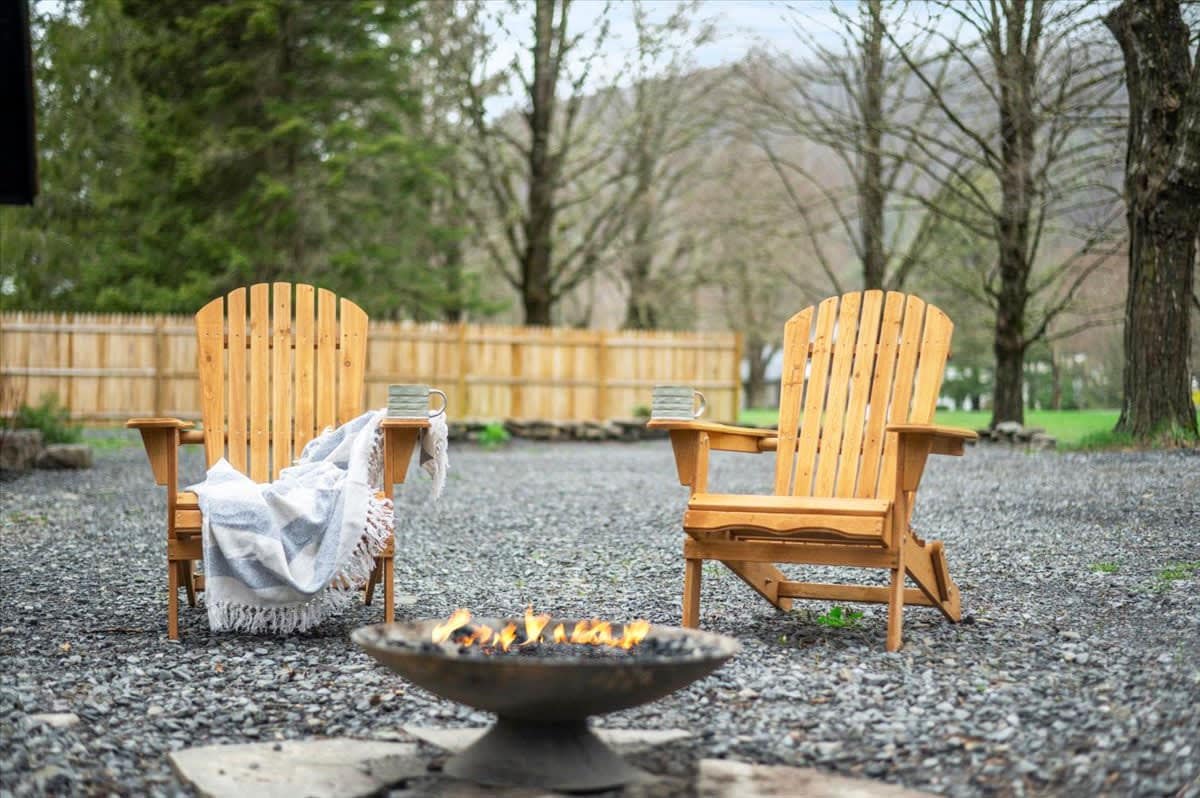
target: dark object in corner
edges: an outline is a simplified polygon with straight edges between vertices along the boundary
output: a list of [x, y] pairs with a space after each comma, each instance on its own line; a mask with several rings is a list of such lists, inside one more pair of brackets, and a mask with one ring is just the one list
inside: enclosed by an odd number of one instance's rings
[[0, 204], [31, 204], [37, 192], [31, 40], [28, 0], [0, 0]]

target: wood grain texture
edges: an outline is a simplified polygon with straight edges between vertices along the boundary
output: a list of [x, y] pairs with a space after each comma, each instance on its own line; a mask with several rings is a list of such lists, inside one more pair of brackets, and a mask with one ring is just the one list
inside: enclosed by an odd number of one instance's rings
[[292, 379], [292, 328], [293, 320], [291, 294], [292, 286], [288, 283], [273, 283], [272, 288], [272, 328], [271, 387], [271, 451], [272, 455], [271, 480], [276, 479], [281, 471], [293, 461], [292, 409], [294, 398], [294, 387]]
[[315, 350], [316, 344], [315, 289], [312, 285], [298, 284], [295, 288], [295, 317], [294, 322], [295, 336], [294, 375], [295, 394], [294, 417], [294, 451], [297, 455], [315, 435]]
[[225, 429], [227, 436], [226, 457], [233, 467], [248, 474], [248, 433], [249, 427], [247, 337], [247, 292], [245, 288], [238, 288], [226, 296], [226, 311], [228, 330], [227, 348], [229, 408], [227, 421], [212, 428], [219, 435]]
[[269, 344], [270, 332], [270, 311], [269, 284], [254, 284], [250, 290], [250, 306], [249, 329], [250, 349], [249, 368], [250, 398], [249, 419], [250, 437], [249, 476], [257, 483], [267, 482], [271, 475], [269, 456], [271, 427], [270, 422], [271, 403], [270, 384], [271, 365]]
[[[202, 417], [206, 429], [223, 429], [225, 424], [224, 396], [226, 383], [224, 341], [225, 312], [223, 298], [218, 298], [209, 302], [195, 315], [198, 361], [197, 366], [201, 395]], [[221, 435], [207, 436], [205, 443], [206, 461], [209, 467], [224, 455], [224, 442]]]

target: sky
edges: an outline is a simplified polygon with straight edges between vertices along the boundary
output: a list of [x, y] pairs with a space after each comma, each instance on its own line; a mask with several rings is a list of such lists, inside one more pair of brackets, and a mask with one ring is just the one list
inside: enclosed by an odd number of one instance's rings
[[[786, 53], [801, 60], [808, 45], [795, 28], [798, 20], [804, 25], [803, 33], [823, 46], [836, 47], [841, 24], [832, 8], [836, 7], [848, 15], [857, 15], [857, 0], [700, 0], [698, 16], [713, 23], [715, 35], [711, 41], [691, 50], [694, 67], [707, 68], [736, 62], [755, 49]], [[628, 74], [622, 70], [636, 41], [632, 1], [628, 0], [575, 0], [571, 7], [568, 29], [577, 33], [591, 33], [596, 30], [607, 5], [611, 32], [589, 84], [594, 88], [613, 82], [628, 85]], [[489, 64], [494, 68], [509, 63], [516, 56], [527, 62], [531, 36], [529, 15], [510, 20], [504, 30], [495, 24], [488, 25], [496, 50]], [[677, 0], [643, 0], [652, 21], [664, 21], [679, 5]], [[903, 37], [904, 30], [928, 19], [925, 4], [916, 0], [896, 31]], [[949, 33], [953, 20], [944, 19], [934, 24]], [[497, 98], [496, 106], [511, 104]], [[508, 7], [497, 2], [495, 8]], [[588, 52], [584, 45], [579, 51]]]

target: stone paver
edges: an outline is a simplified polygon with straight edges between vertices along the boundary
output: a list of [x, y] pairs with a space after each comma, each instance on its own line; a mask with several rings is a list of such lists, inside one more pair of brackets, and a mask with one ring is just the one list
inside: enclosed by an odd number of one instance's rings
[[808, 798], [928, 798], [931, 794], [884, 783], [833, 775], [815, 769], [780, 766], [766, 766], [728, 760], [704, 759], [700, 763], [697, 781], [697, 793], [700, 798], [765, 798], [777, 796], [804, 796]]
[[169, 759], [180, 778], [194, 786], [201, 795], [216, 798], [248, 796], [259, 798], [350, 798], [372, 795], [389, 786], [427, 773], [425, 762], [418, 759], [416, 744], [343, 739], [316, 740], [199, 747], [170, 753]]

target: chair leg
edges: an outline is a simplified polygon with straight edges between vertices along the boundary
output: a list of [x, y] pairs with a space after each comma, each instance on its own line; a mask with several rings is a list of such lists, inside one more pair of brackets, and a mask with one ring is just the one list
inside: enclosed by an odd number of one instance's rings
[[384, 595], [384, 617], [385, 623], [393, 623], [395, 618], [394, 605], [394, 557], [388, 556], [382, 560], [382, 568], [383, 572], [382, 576]]
[[904, 601], [905, 572], [903, 567], [891, 570], [891, 582], [889, 590], [887, 637], [886, 647], [887, 651], [892, 652], [898, 651], [902, 646], [902, 632]]
[[168, 561], [168, 636], [170, 640], [179, 640], [179, 602], [178, 597], [179, 581], [179, 570], [177, 561]]
[[188, 560], [179, 563], [180, 575], [186, 589], [187, 601], [189, 607], [196, 607], [197, 603], [195, 583], [194, 578], [195, 574], [194, 561]]
[[375, 566], [371, 573], [365, 588], [364, 599], [364, 604], [369, 606], [372, 602], [375, 586], [379, 581], [381, 572], [383, 565], [383, 557], [377, 557], [375, 561]]
[[702, 571], [703, 559], [687, 558], [685, 562], [685, 571], [684, 592], [682, 614], [682, 626], [689, 628], [697, 628], [699, 612]]

